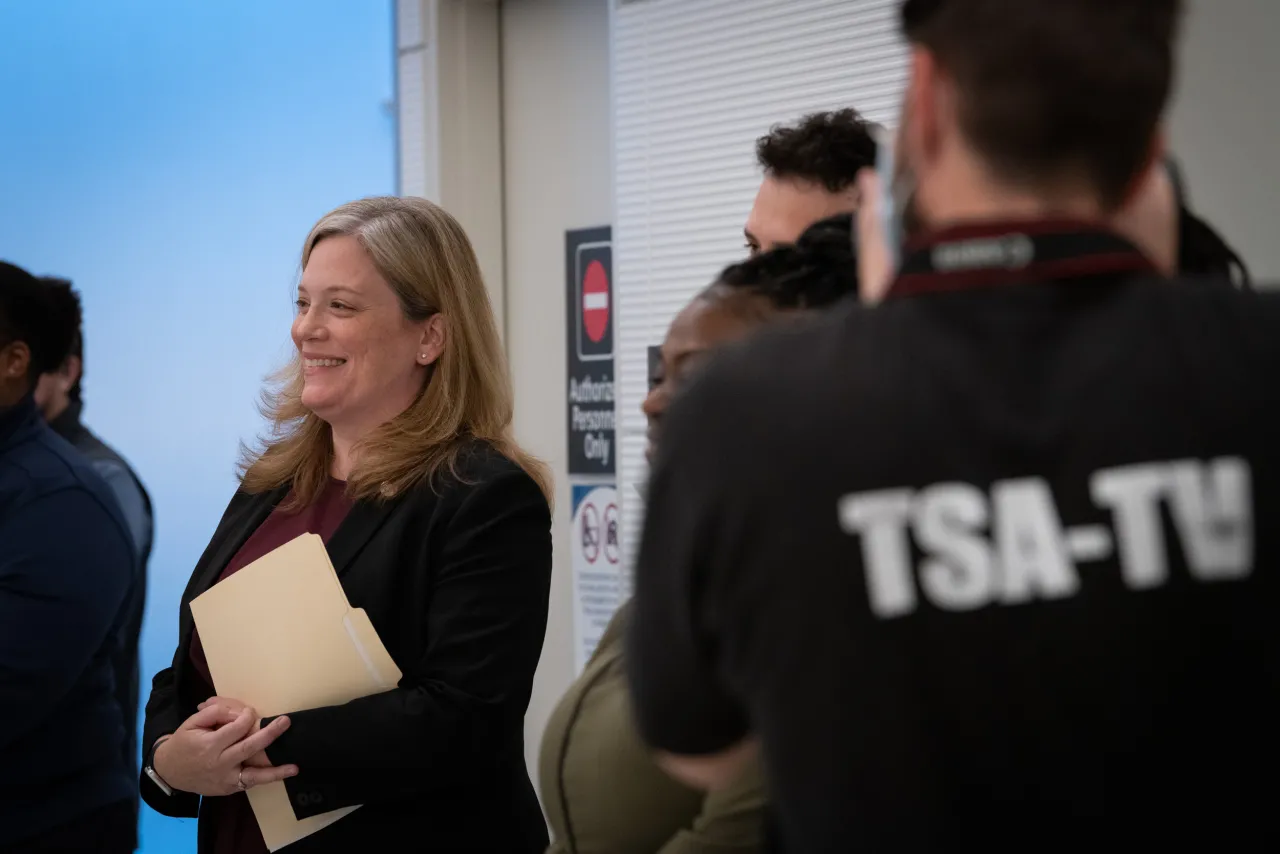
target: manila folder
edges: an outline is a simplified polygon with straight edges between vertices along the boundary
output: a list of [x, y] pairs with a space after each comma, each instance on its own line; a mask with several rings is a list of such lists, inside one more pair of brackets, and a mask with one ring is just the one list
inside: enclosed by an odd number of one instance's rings
[[[362, 609], [351, 609], [319, 535], [304, 534], [264, 556], [215, 585], [190, 603], [217, 694], [240, 700], [265, 717], [339, 704], [395, 688], [401, 675]], [[250, 789], [248, 796], [268, 849], [273, 852], [334, 823], [359, 807], [354, 805], [298, 821], [282, 781]]]

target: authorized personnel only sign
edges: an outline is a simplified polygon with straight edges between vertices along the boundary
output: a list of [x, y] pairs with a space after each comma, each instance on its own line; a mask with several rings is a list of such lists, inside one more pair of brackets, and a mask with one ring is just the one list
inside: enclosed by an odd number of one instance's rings
[[614, 322], [615, 316], [610, 226], [566, 231], [567, 335], [568, 474], [613, 476], [616, 470], [614, 371]]

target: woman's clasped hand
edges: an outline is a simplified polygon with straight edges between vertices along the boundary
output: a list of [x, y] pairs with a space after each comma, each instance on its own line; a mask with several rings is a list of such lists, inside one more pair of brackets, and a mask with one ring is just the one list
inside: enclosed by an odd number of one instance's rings
[[272, 766], [266, 758], [265, 749], [289, 728], [289, 719], [282, 715], [262, 728], [259, 716], [252, 708], [219, 698], [211, 698], [155, 749], [152, 763], [156, 773], [174, 789], [206, 796], [228, 795], [260, 785], [283, 780], [298, 773], [295, 765]]

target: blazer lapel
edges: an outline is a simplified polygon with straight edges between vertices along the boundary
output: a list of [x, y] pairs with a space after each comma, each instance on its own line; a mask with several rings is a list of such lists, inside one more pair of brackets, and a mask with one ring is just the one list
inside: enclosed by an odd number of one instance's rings
[[189, 594], [189, 599], [193, 599], [209, 589], [248, 539], [260, 526], [289, 491], [287, 486], [268, 492], [248, 497], [243, 507], [226, 521], [219, 532], [215, 534], [216, 546], [211, 547], [196, 572]]
[[327, 548], [337, 576], [341, 577], [368, 541], [378, 530], [399, 503], [399, 499], [373, 502], [365, 500], [355, 502], [346, 516], [327, 544]]
[[237, 494], [232, 503], [241, 502], [241, 506], [229, 510], [215, 532], [209, 546], [196, 567], [181, 602], [179, 618], [178, 659], [185, 663], [178, 671], [177, 685], [180, 697], [190, 688], [191, 670], [185, 666], [194, 630], [194, 621], [190, 608], [190, 601], [209, 589], [234, 556], [288, 492], [288, 486], [250, 497]]

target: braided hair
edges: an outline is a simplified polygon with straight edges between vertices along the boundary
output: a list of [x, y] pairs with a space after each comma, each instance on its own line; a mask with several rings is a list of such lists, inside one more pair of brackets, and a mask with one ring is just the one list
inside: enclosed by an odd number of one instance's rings
[[704, 294], [710, 297], [730, 294], [757, 297], [768, 303], [771, 308], [781, 310], [814, 309], [832, 305], [858, 293], [857, 261], [852, 239], [853, 213], [841, 213], [819, 221], [807, 229], [794, 244], [782, 245], [727, 267]]
[[1178, 210], [1178, 273], [1200, 275], [1223, 279], [1236, 284], [1245, 289], [1249, 289], [1253, 286], [1248, 268], [1238, 254], [1215, 229], [1191, 211], [1180, 167], [1172, 157], [1165, 159], [1165, 167], [1172, 185]]

